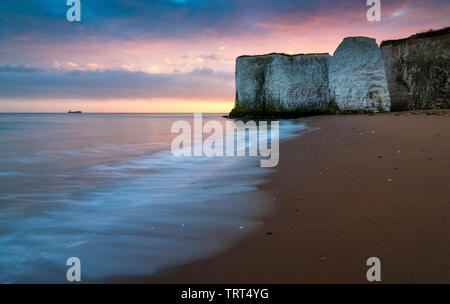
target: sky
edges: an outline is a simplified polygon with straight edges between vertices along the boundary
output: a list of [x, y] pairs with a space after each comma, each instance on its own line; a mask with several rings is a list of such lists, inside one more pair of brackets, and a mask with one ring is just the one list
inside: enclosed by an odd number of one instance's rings
[[234, 72], [236, 56], [277, 52], [293, 54], [304, 53], [333, 53], [341, 41], [347, 36], [366, 36], [376, 38], [378, 43], [384, 40], [404, 38], [416, 33], [450, 26], [450, 0], [381, 0], [381, 22], [369, 22], [365, 16], [369, 7], [364, 0], [153, 0], [81, 0], [81, 22], [68, 22], [66, 0], [0, 0], [0, 112], [65, 112], [70, 109], [88, 112], [152, 112], [157, 113], [180, 112], [228, 112], [234, 105]]

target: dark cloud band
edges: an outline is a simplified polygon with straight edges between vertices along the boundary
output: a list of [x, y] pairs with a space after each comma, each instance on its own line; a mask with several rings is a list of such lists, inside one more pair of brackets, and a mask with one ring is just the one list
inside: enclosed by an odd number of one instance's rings
[[68, 98], [91, 99], [122, 99], [145, 98], [184, 98], [188, 96], [192, 98], [233, 98], [233, 85], [234, 73], [219, 72], [208, 69], [198, 69], [188, 73], [159, 74], [121, 70], [87, 71], [70, 71], [44, 70], [39, 68], [2, 66], [0, 70], [0, 98]]

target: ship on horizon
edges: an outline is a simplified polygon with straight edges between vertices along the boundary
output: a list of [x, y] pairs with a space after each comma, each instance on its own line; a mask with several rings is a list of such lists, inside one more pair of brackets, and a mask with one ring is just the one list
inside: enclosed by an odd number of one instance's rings
[[83, 112], [81, 111], [74, 111], [70, 110], [69, 109], [68, 114], [80, 114]]

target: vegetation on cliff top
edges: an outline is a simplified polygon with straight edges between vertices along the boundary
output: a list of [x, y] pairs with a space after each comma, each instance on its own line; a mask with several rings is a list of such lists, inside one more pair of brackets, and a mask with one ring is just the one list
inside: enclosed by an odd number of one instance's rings
[[407, 38], [400, 39], [396, 40], [392, 40], [382, 41], [381, 46], [382, 47], [388, 45], [397, 43], [412, 39], [420, 38], [433, 37], [433, 36], [446, 35], [450, 34], [450, 27], [447, 27], [442, 29], [436, 30], [431, 30], [413, 35]]

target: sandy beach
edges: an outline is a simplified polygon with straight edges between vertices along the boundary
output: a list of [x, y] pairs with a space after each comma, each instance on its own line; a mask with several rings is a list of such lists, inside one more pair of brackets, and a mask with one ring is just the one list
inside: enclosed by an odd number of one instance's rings
[[116, 278], [111, 281], [147, 283], [366, 283], [367, 261], [368, 257], [379, 257], [382, 265], [382, 283], [450, 283], [450, 243], [448, 237], [450, 226], [450, 161], [448, 153], [450, 149], [450, 120], [448, 111], [419, 111], [371, 115], [319, 116], [303, 119], [314, 130], [282, 144], [279, 166], [269, 182], [259, 190], [273, 194], [275, 208], [271, 214], [261, 218], [264, 227], [219, 255], [187, 264], [163, 269], [155, 275], [146, 277]]

